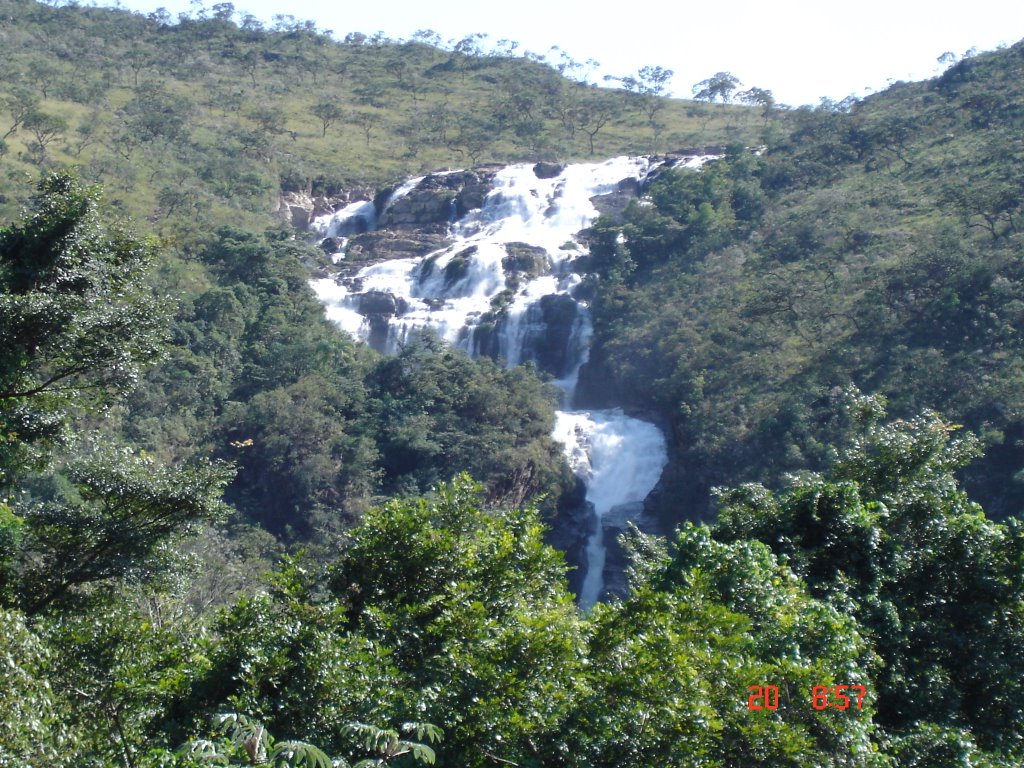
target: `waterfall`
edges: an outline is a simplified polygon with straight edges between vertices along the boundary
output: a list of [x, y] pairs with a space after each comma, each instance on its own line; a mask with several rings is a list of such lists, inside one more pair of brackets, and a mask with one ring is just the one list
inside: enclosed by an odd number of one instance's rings
[[587, 568], [579, 598], [580, 606], [587, 609], [598, 600], [603, 590], [603, 573], [605, 560], [604, 519], [617, 508], [642, 502], [656, 485], [667, 462], [665, 439], [660, 430], [652, 424], [626, 416], [619, 408], [607, 411], [579, 412], [559, 411], [553, 437], [563, 444], [570, 465], [587, 486], [586, 498], [593, 506], [598, 523], [587, 544]]
[[[662, 163], [645, 157], [620, 157], [602, 163], [569, 165], [542, 173], [539, 166], [513, 164], [495, 172], [483, 203], [452, 223], [456, 200], [441, 197], [431, 222], [447, 230], [446, 243], [422, 256], [385, 259], [344, 277], [315, 280], [311, 284], [324, 305], [327, 317], [353, 336], [363, 339], [385, 354], [394, 354], [418, 332], [429, 327], [449, 343], [473, 355], [487, 354], [503, 359], [509, 367], [531, 360], [550, 374], [563, 393], [563, 409], [557, 415], [553, 438], [562, 444], [571, 467], [587, 486], [586, 499], [596, 519], [587, 547], [587, 564], [579, 604], [588, 609], [604, 593], [605, 524], [610, 516], [631, 518], [656, 484], [667, 461], [665, 438], [655, 425], [627, 416], [619, 409], [583, 412], [570, 410], [580, 369], [586, 360], [592, 329], [587, 303], [575, 297], [584, 276], [574, 271], [576, 260], [587, 253], [577, 236], [600, 215], [594, 200], [613, 199], [621, 207]], [[375, 224], [364, 205], [353, 204], [333, 216], [315, 221], [319, 234], [348, 235], [353, 217]], [[440, 174], [410, 180], [393, 193], [380, 215], [397, 210], [403, 197], [412, 200], [420, 184], [444, 185]], [[682, 163], [694, 169], [709, 158], [695, 155]]]

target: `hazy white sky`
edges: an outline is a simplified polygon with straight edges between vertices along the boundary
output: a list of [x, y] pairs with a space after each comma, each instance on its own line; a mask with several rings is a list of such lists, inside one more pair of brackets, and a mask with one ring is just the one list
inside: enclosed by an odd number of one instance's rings
[[[474, 0], [388, 0], [345, 4], [328, 0], [233, 0], [237, 9], [269, 21], [278, 13], [316, 21], [321, 29], [332, 29], [339, 38], [352, 31], [371, 34], [381, 29], [391, 38], [408, 38], [418, 29], [431, 28], [448, 40], [476, 32], [488, 33], [490, 44], [504, 38], [518, 41], [526, 49], [543, 54], [556, 45], [578, 60], [593, 58], [602, 63], [602, 73], [627, 75], [650, 63], [675, 70], [672, 90], [676, 96], [690, 97], [692, 85], [719, 71], [730, 71], [747, 85], [771, 89], [780, 103], [796, 105], [884, 88], [890, 80], [923, 79], [939, 72], [936, 59], [947, 50], [959, 55], [973, 47], [983, 51], [1024, 39], [1024, 1], [1015, 0], [861, 0], [852, 3], [833, 0], [726, 0], [697, 3], [640, 0], [601, 4], [576, 0], [522, 0], [501, 2]], [[174, 14], [190, 10], [190, 0], [122, 0], [122, 7], [147, 13], [162, 6]], [[208, 7], [218, 0], [205, 0]]]

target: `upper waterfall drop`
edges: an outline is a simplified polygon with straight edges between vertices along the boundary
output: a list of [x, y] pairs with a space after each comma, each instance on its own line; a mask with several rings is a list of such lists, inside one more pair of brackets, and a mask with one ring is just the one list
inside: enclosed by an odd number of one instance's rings
[[[530, 164], [509, 165], [495, 173], [483, 204], [449, 226], [448, 244], [422, 257], [389, 259], [366, 267], [341, 284], [330, 278], [314, 281], [313, 288], [327, 307], [327, 316], [349, 332], [388, 354], [393, 354], [419, 330], [431, 327], [446, 341], [471, 353], [503, 357], [511, 366], [531, 359], [561, 381], [571, 380], [588, 338], [579, 331], [590, 325], [575, 316], [572, 293], [583, 277], [573, 270], [571, 261], [585, 253], [577, 235], [599, 216], [592, 198], [615, 192], [624, 184], [637, 190], [656, 164], [648, 158], [622, 157], [597, 164], [569, 165], [556, 176], [540, 179]], [[541, 354], [538, 348], [546, 331], [559, 324], [579, 348], [558, 354]], [[341, 232], [354, 214], [366, 221], [364, 210], [353, 204], [334, 216], [315, 222], [320, 232]], [[401, 199], [410, 195], [427, 176], [403, 184], [387, 202], [380, 218]]]
[[[351, 204], [332, 216], [316, 220], [314, 227], [322, 235], [343, 236], [371, 223], [385, 228], [389, 217], [398, 220], [401, 207], [428, 210], [437, 246], [417, 255], [380, 260], [342, 277], [311, 282], [332, 321], [385, 354], [395, 354], [416, 334], [429, 327], [449, 343], [471, 354], [502, 358], [509, 367], [530, 361], [551, 375], [563, 393], [563, 406], [571, 409], [579, 371], [586, 359], [593, 330], [587, 303], [577, 295], [584, 276], [577, 270], [587, 252], [580, 236], [599, 216], [597, 201], [604, 207], [623, 206], [640, 192], [649, 177], [665, 161], [642, 157], [620, 157], [602, 163], [570, 165], [541, 173], [538, 166], [517, 163], [493, 172], [479, 205], [452, 219], [462, 202], [450, 186], [472, 172], [444, 172], [414, 179], [400, 186], [372, 219], [365, 204]], [[604, 590], [605, 525], [615, 517], [614, 531], [636, 517], [638, 508], [657, 483], [667, 460], [665, 438], [656, 426], [614, 411], [558, 412], [553, 437], [563, 444], [569, 464], [587, 487], [586, 498], [595, 518], [587, 546], [587, 570], [579, 600], [586, 609], [601, 597]], [[432, 184], [443, 193], [435, 202], [424, 189], [425, 201], [416, 199], [422, 188]], [[697, 169], [709, 156], [693, 156], [681, 163]], [[341, 263], [345, 253], [337, 253], [331, 259]]]

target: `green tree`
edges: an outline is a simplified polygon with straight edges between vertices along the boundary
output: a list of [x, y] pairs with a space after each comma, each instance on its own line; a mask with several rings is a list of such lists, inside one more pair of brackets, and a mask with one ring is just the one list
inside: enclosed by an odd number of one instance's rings
[[130, 576], [143, 581], [157, 572], [169, 553], [167, 545], [195, 530], [199, 524], [222, 521], [227, 511], [219, 499], [233, 472], [226, 467], [203, 466], [184, 470], [161, 466], [148, 457], [132, 455], [129, 451], [94, 450], [88, 456], [72, 462], [66, 472], [76, 491], [70, 498], [32, 504], [19, 510], [25, 522], [20, 573], [26, 612], [33, 615], [68, 597], [77, 588]]
[[34, 111], [26, 116], [20, 125], [35, 137], [35, 141], [29, 144], [29, 148], [35, 156], [35, 161], [38, 165], [42, 165], [46, 158], [47, 147], [67, 130], [68, 124], [64, 118], [39, 111]]
[[729, 541], [757, 538], [789, 561], [817, 596], [849, 611], [874, 638], [874, 647], [884, 663], [878, 678], [880, 722], [897, 733], [929, 721], [942, 728], [967, 726], [983, 748], [1019, 758], [1024, 748], [1024, 721], [1015, 702], [1023, 696], [1024, 664], [1016, 651], [1024, 641], [1024, 584], [1019, 565], [1024, 559], [1024, 531], [1016, 521], [1003, 525], [989, 521], [960, 487], [955, 474], [979, 453], [973, 436], [954, 437], [958, 429], [931, 412], [889, 424], [881, 424], [882, 406], [876, 399], [855, 395], [849, 406], [865, 420], [862, 433], [824, 476], [809, 476], [778, 495], [753, 484], [723, 494], [719, 536]]
[[617, 114], [617, 108], [613, 103], [596, 95], [592, 95], [580, 104], [574, 116], [579, 129], [585, 133], [588, 139], [588, 149], [591, 156], [595, 155], [595, 138]]
[[0, 757], [0, 765], [8, 766], [44, 764], [58, 766], [67, 765], [68, 724], [62, 721], [62, 715], [55, 695], [45, 678], [49, 653], [38, 636], [28, 625], [20, 612], [0, 609], [0, 646], [4, 649], [0, 656]]
[[757, 87], [752, 87], [737, 94], [739, 101], [745, 104], [762, 107], [762, 116], [766, 124], [776, 103], [772, 91]]
[[[654, 765], [717, 766], [721, 765], [826, 766], [885, 766], [874, 743], [877, 730], [871, 722], [871, 702], [855, 712], [815, 711], [810, 705], [813, 686], [843, 684], [870, 685], [873, 656], [852, 618], [808, 593], [806, 586], [762, 544], [754, 542], [715, 543], [709, 528], [687, 524], [669, 547], [653, 538], [635, 534], [627, 543], [632, 555], [632, 594], [620, 603], [596, 607], [591, 619], [585, 692], [565, 726], [573, 765]], [[779, 708], [772, 712], [748, 710], [749, 686], [778, 686]]]
[[241, 601], [218, 625], [219, 644], [211, 650], [212, 668], [188, 707], [194, 712], [219, 712], [230, 706], [263, 722], [271, 732], [291, 734], [352, 760], [376, 750], [379, 759], [399, 756], [402, 727], [360, 731], [361, 746], [353, 743], [352, 723], [435, 722], [446, 734], [437, 756], [445, 765], [485, 766], [497, 758], [518, 762], [529, 760], [559, 737], [559, 725], [582, 673], [580, 619], [566, 587], [562, 557], [542, 542], [543, 529], [535, 510], [496, 510], [483, 507], [480, 488], [463, 476], [426, 498], [393, 502], [367, 512], [323, 581], [317, 568], [295, 561], [285, 563], [268, 594]]
[[481, 503], [481, 488], [464, 476], [438, 489], [432, 498], [390, 504], [368, 513], [352, 536], [352, 542], [332, 569], [331, 590], [348, 605], [350, 619], [368, 638], [391, 649], [389, 657], [414, 693], [407, 705], [422, 709], [424, 718], [445, 728], [444, 759], [460, 766], [492, 765], [493, 759], [519, 761], [537, 757], [538, 740], [555, 734], [575, 688], [574, 677], [581, 673], [579, 650], [582, 642], [576, 610], [567, 591], [563, 558], [542, 541], [543, 530], [535, 510], [486, 510]]
[[11, 125], [0, 139], [1, 141], [15, 134], [25, 121], [38, 111], [39, 97], [27, 88], [15, 87], [11, 94], [2, 100], [2, 104], [11, 117]]
[[322, 125], [322, 137], [326, 137], [327, 130], [335, 122], [343, 117], [345, 113], [334, 101], [322, 101], [315, 104], [311, 109], [312, 114], [320, 120]]
[[674, 74], [673, 70], [657, 66], [648, 65], [641, 68], [635, 76], [628, 76], [620, 78], [612, 78], [619, 80], [626, 90], [640, 95], [642, 108], [648, 119], [653, 121], [654, 117], [663, 105], [662, 98], [668, 94], [668, 85]]
[[729, 72], [718, 72], [713, 76], [694, 85], [692, 91], [695, 99], [711, 103], [720, 99], [724, 104], [729, 101], [741, 81]]
[[0, 351], [0, 486], [9, 485], [17, 471], [45, 457], [46, 450], [62, 438], [73, 412], [106, 405], [136, 382], [141, 366], [157, 357], [162, 345], [164, 314], [144, 279], [153, 248], [118, 228], [101, 224], [97, 213], [99, 190], [83, 188], [67, 174], [55, 174], [42, 181], [31, 212], [25, 222], [0, 230], [0, 338], [5, 339]]
[[175, 734], [168, 736], [182, 713], [174, 707], [209, 664], [203, 655], [204, 627], [189, 616], [167, 625], [157, 625], [133, 604], [129, 592], [115, 591], [99, 604], [79, 603], [36, 619], [49, 651], [48, 661], [39, 682], [52, 690], [59, 703], [61, 721], [74, 739], [62, 745], [62, 758], [75, 767], [88, 764], [142, 768], [154, 765], [146, 759], [152, 751], [181, 744]]
[[[351, 764], [342, 757], [329, 758], [322, 750], [308, 743], [296, 741], [281, 742], [276, 740], [263, 725], [240, 713], [218, 714], [214, 719], [214, 728], [222, 737], [218, 742], [200, 738], [189, 743], [177, 753], [199, 765], [209, 764], [222, 766], [267, 765], [273, 768], [347, 768]], [[415, 761], [433, 765], [435, 761], [435, 751], [426, 744], [401, 737], [397, 731], [360, 723], [350, 723], [346, 730], [368, 752], [375, 755], [355, 763], [355, 768], [377, 768], [408, 755]], [[441, 737], [441, 730], [429, 724], [405, 723], [402, 729], [403, 733], [416, 735], [419, 740], [439, 741]]]

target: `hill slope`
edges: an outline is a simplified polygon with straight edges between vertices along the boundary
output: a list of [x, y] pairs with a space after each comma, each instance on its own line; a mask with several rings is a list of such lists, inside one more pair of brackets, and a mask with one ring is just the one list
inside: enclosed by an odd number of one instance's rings
[[903, 416], [934, 407], [981, 434], [988, 454], [967, 473], [973, 491], [991, 513], [1003, 516], [1020, 512], [1024, 389], [1022, 377], [1024, 158], [1021, 130], [1024, 117], [1024, 43], [1009, 49], [961, 61], [935, 81], [898, 86], [842, 111], [799, 110], [789, 115], [788, 130], [776, 132], [766, 151], [756, 158], [738, 150], [700, 177], [671, 175], [650, 190], [647, 203], [629, 209], [624, 222], [602, 221], [595, 229], [595, 259], [600, 275], [593, 365], [583, 378], [593, 384], [592, 399], [627, 398], [639, 408], [656, 408], [670, 428], [679, 456], [665, 502], [675, 516], [706, 514], [709, 487], [742, 479], [778, 481], [786, 472], [823, 467], [829, 457], [823, 447], [843, 431], [834, 418], [837, 394], [850, 384], [888, 396], [893, 413]]
[[[273, 208], [279, 189], [331, 191], [342, 186], [382, 185], [428, 170], [514, 160], [605, 157], [756, 136], [761, 119], [750, 108], [702, 105], [589, 86], [561, 76], [577, 64], [563, 60], [550, 64], [510, 47], [485, 52], [480, 36], [469, 36], [447, 50], [419, 41], [395, 41], [351, 33], [341, 43], [309, 23], [286, 18], [270, 31], [249, 16], [237, 21], [228, 4], [173, 22], [164, 14], [144, 16], [108, 9], [74, 7], [54, 8], [29, 0], [2, 0], [0, 10], [0, 137], [27, 112], [42, 115], [8, 135], [0, 170], [10, 178], [36, 175], [38, 166], [59, 163], [77, 165], [86, 178], [109, 186], [111, 200], [164, 234], [236, 220], [254, 225]], [[0, 217], [9, 219], [27, 193], [8, 188]]]

